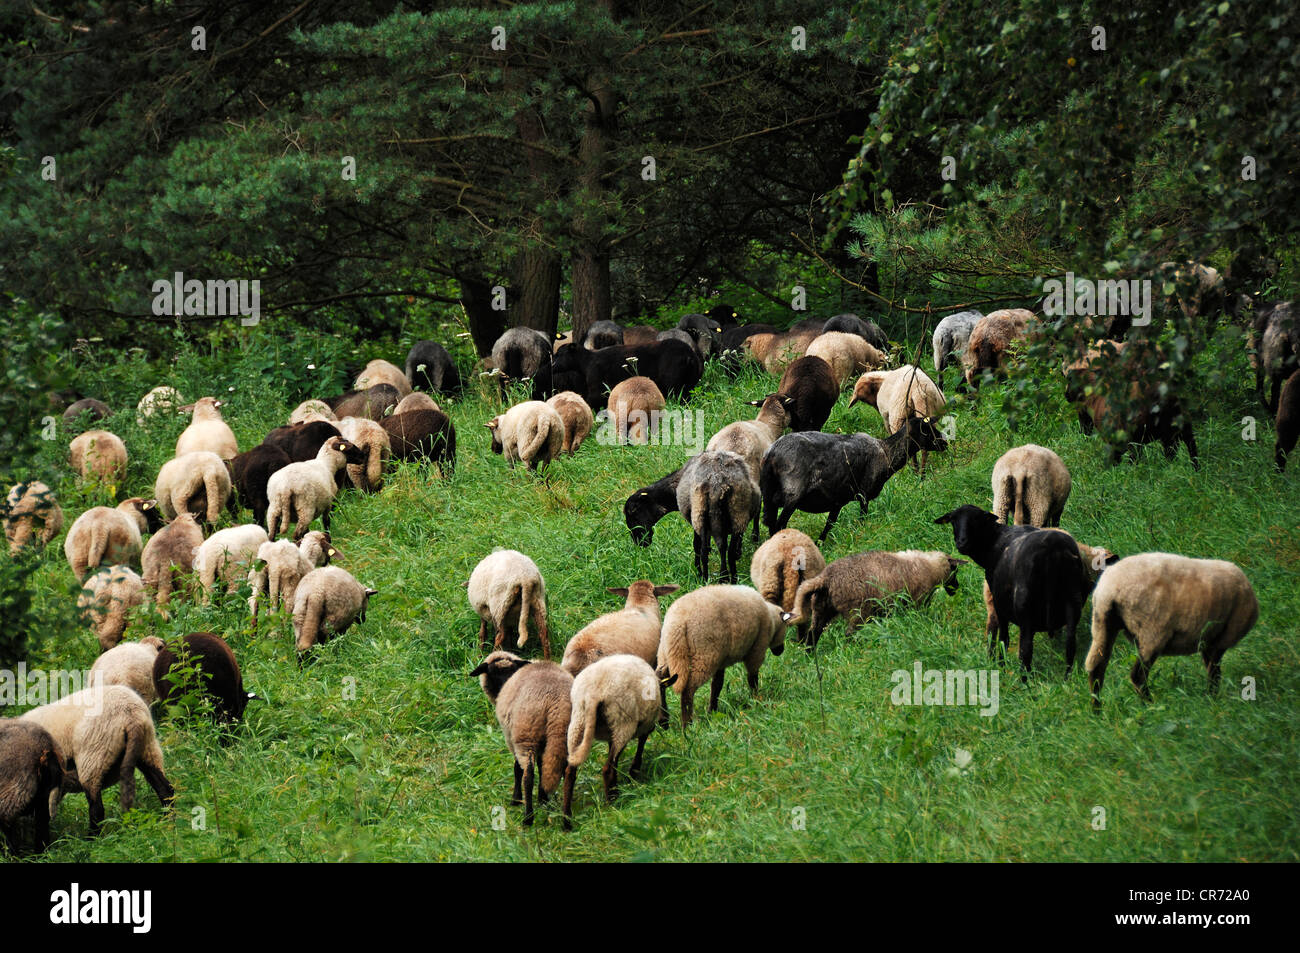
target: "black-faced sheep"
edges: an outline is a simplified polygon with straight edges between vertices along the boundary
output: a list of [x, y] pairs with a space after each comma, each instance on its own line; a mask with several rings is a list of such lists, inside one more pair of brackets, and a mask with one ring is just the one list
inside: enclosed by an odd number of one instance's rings
[[[658, 599], [678, 590], [678, 585], [655, 586], [650, 580], [638, 580], [623, 588], [610, 588], [608, 592], [625, 597], [625, 604], [622, 610], [600, 616], [578, 632], [566, 645], [561, 665], [575, 677], [591, 664], [606, 657], [623, 654], [636, 656], [651, 664], [655, 663], [661, 632], [661, 617]], [[665, 707], [663, 715], [666, 722], [667, 714]]]
[[411, 382], [402, 370], [392, 363], [382, 359], [372, 359], [358, 375], [353, 384], [355, 390], [365, 390], [379, 384], [388, 384], [396, 389], [400, 398], [409, 395], [412, 390]]
[[644, 376], [628, 377], [614, 386], [608, 397], [608, 405], [601, 420], [611, 419], [617, 444], [648, 445], [657, 433], [660, 415], [666, 406], [665, 398], [653, 380]]
[[694, 457], [684, 466], [677, 491], [678, 510], [693, 530], [696, 573], [707, 581], [710, 543], [717, 547], [720, 561], [720, 575], [724, 581], [733, 582], [737, 579], [737, 566], [746, 524], [755, 523], [755, 539], [761, 502], [758, 486], [743, 458], [729, 451], [707, 451]]
[[999, 373], [1005, 370], [1008, 350], [1012, 342], [1025, 337], [1034, 318], [1033, 312], [1024, 309], [1002, 309], [987, 314], [976, 323], [972, 330], [965, 350], [962, 355], [964, 382], [973, 387], [978, 387], [985, 371]]
[[355, 623], [364, 623], [370, 597], [378, 594], [378, 590], [363, 586], [347, 571], [335, 566], [315, 568], [300, 580], [293, 605], [293, 625], [296, 649], [300, 656], [319, 642], [326, 641], [330, 636], [342, 634]]
[[1288, 379], [1283, 387], [1278, 406], [1276, 421], [1275, 464], [1280, 472], [1285, 469], [1287, 457], [1294, 449], [1300, 436], [1300, 371], [1296, 371]]
[[314, 531], [306, 534], [298, 545], [286, 540], [264, 542], [257, 550], [256, 559], [247, 577], [252, 591], [249, 601], [253, 630], [257, 625], [259, 608], [265, 598], [266, 607], [271, 610], [282, 604], [291, 610], [295, 603], [296, 591], [301, 580], [315, 568], [329, 564], [331, 558], [336, 552], [327, 533]]
[[200, 632], [185, 635], [174, 643], [164, 645], [157, 653], [152, 672], [154, 690], [159, 701], [165, 706], [196, 689], [211, 699], [215, 720], [229, 722], [240, 720], [252, 695], [245, 691], [239, 664], [229, 645], [216, 633]]
[[71, 441], [69, 455], [71, 467], [85, 480], [101, 482], [109, 486], [112, 492], [125, 479], [128, 465], [128, 454], [124, 442], [117, 436], [105, 430], [88, 430]]
[[[295, 461], [281, 446], [264, 443], [238, 455], [231, 463], [232, 483], [239, 503], [251, 509], [254, 524], [265, 525], [268, 506], [267, 485], [272, 475]], [[315, 450], [307, 459], [312, 459], [319, 450], [319, 445]], [[330, 424], [330, 428], [337, 436], [337, 430]], [[322, 437], [321, 443], [329, 437]]]
[[177, 441], [175, 453], [176, 458], [194, 451], [206, 450], [214, 453], [223, 460], [231, 460], [239, 453], [236, 439], [230, 427], [225, 423], [220, 412], [221, 401], [212, 397], [205, 397], [182, 409], [192, 411], [192, 422], [182, 433]]
[[[1101, 574], [1107, 567], [1115, 564], [1119, 558], [1103, 547], [1094, 547], [1076, 541], [1084, 574], [1082, 581], [1085, 592], [1091, 592]], [[983, 586], [983, 595], [986, 611], [986, 633], [990, 646], [994, 645], [1000, 626], [991, 590], [986, 580]]]
[[1190, 418], [1177, 396], [1171, 392], [1161, 398], [1157, 387], [1135, 380], [1128, 385], [1126, 406], [1112, 399], [1104, 388], [1098, 388], [1082, 400], [1079, 410], [1081, 426], [1087, 434], [1094, 426], [1108, 443], [1108, 460], [1112, 465], [1119, 462], [1126, 446], [1131, 460], [1136, 461], [1138, 448], [1152, 442], [1160, 442], [1167, 459], [1175, 459], [1179, 440], [1186, 445], [1193, 468], [1199, 470], [1199, 460], [1195, 437]]
[[590, 433], [594, 423], [594, 415], [592, 409], [580, 395], [573, 391], [562, 391], [546, 401], [560, 416], [564, 424], [564, 438], [561, 451], [573, 456]]
[[221, 510], [228, 502], [232, 488], [231, 471], [224, 460], [213, 452], [201, 450], [186, 453], [166, 462], [159, 470], [154, 489], [160, 513], [165, 520], [172, 520], [180, 513], [189, 512], [197, 515], [208, 524], [215, 524], [219, 518]]
[[290, 524], [295, 523], [294, 540], [301, 540], [313, 520], [319, 516], [327, 533], [330, 527], [330, 515], [337, 491], [336, 473], [347, 464], [365, 465], [369, 459], [366, 452], [341, 436], [331, 438], [323, 444], [315, 460], [291, 464], [273, 474], [268, 482], [267, 532], [274, 538], [288, 531]]
[[706, 446], [706, 451], [730, 451], [742, 457], [755, 484], [759, 478], [762, 459], [767, 450], [781, 435], [789, 422], [789, 408], [793, 406], [793, 398], [778, 394], [770, 394], [760, 401], [750, 401], [751, 406], [759, 407], [760, 411], [755, 419], [750, 421], [738, 421], [726, 426], [711, 438]]
[[64, 777], [64, 760], [55, 740], [42, 726], [19, 719], [0, 719], [0, 832], [11, 845], [15, 846], [15, 822], [21, 817], [30, 816], [34, 819], [36, 851], [44, 851], [49, 843], [50, 804], [52, 796], [61, 788]]
[[812, 430], [819, 431], [827, 420], [839, 396], [840, 386], [829, 364], [820, 357], [801, 357], [789, 365], [783, 374], [777, 392], [792, 399], [788, 407], [790, 418], [789, 425], [791, 430], [797, 432]]
[[[787, 612], [793, 609], [799, 586], [807, 579], [820, 575], [827, 565], [823, 555], [811, 538], [798, 530], [788, 528], [779, 531], [757, 549], [752, 558], [750, 574], [754, 587], [766, 601], [778, 605]], [[807, 644], [807, 622], [796, 622], [798, 642]]]
[[77, 607], [99, 642], [101, 652], [109, 650], [121, 640], [126, 628], [131, 610], [145, 602], [144, 583], [140, 576], [127, 565], [116, 565], [99, 569], [88, 577], [78, 598]]
[[874, 348], [882, 352], [887, 352], [889, 348], [888, 340], [880, 327], [873, 322], [851, 313], [843, 313], [828, 319], [823, 326], [823, 333], [836, 332], [849, 333], [857, 335], [865, 340]]
[[460, 392], [462, 384], [458, 368], [446, 348], [436, 341], [423, 340], [414, 344], [408, 353], [405, 363], [405, 375], [414, 388], [434, 393], [455, 394]]
[[699, 382], [703, 372], [703, 364], [696, 349], [678, 340], [666, 340], [647, 345], [610, 347], [592, 351], [572, 346], [560, 349], [549, 371], [539, 374], [534, 382], [533, 399], [544, 400], [560, 390], [577, 390], [594, 410], [606, 407], [608, 390], [629, 377], [640, 376], [652, 379], [663, 394], [672, 399], [684, 399]]
[[624, 510], [625, 521], [634, 542], [640, 546], [649, 546], [653, 537], [653, 527], [668, 513], [677, 511], [677, 492], [684, 466], [651, 484], [634, 492], [625, 503]]
[[512, 469], [517, 461], [523, 461], [531, 472], [546, 466], [560, 454], [565, 434], [564, 422], [555, 410], [544, 402], [535, 400], [521, 403], [489, 421], [486, 426], [492, 433], [491, 448], [494, 453], [502, 454]]
[[342, 436], [335, 422], [315, 420], [299, 424], [276, 428], [266, 435], [262, 446], [278, 448], [288, 456], [290, 462], [307, 462], [315, 459], [324, 443], [332, 437]]
[[[912, 364], [890, 371], [873, 371], [863, 374], [855, 384], [849, 406], [863, 402], [875, 407], [881, 415], [886, 429], [891, 434], [901, 429], [912, 416], [940, 418], [946, 408], [946, 400], [941, 391], [925, 373]], [[919, 467], [916, 458], [911, 461], [923, 476], [928, 460], [928, 451], [922, 451]]]
[[383, 473], [385, 464], [392, 454], [391, 443], [387, 430], [378, 422], [367, 418], [345, 417], [339, 420], [337, 426], [344, 438], [364, 453], [364, 463], [349, 462], [345, 469], [350, 485], [368, 493], [381, 491], [383, 484]]
[[393, 457], [399, 460], [428, 460], [436, 464], [442, 477], [450, 477], [454, 471], [456, 455], [456, 437], [455, 428], [447, 414], [439, 410], [414, 410], [388, 416], [379, 422], [388, 435]]
[[1048, 448], [1028, 443], [1008, 451], [999, 458], [994, 467], [992, 476], [993, 510], [1000, 523], [1044, 527], [1060, 526], [1060, 518], [1070, 494], [1072, 483], [1070, 473], [1059, 456]]
[[706, 315], [691, 313], [681, 317], [676, 327], [690, 336], [698, 353], [706, 360], [720, 353], [722, 338], [722, 326], [717, 320]]
[[132, 497], [119, 504], [116, 508], [96, 507], [86, 511], [75, 520], [65, 539], [64, 553], [78, 581], [84, 581], [88, 571], [103, 565], [131, 564], [138, 565], [143, 546], [142, 533], [161, 525], [155, 501]]
[[480, 561], [472, 572], [467, 584], [469, 603], [480, 617], [479, 646], [486, 651], [488, 625], [492, 626], [495, 633], [493, 649], [501, 650], [507, 629], [517, 629], [519, 636], [516, 647], [523, 648], [528, 636], [527, 622], [532, 619], [542, 644], [544, 659], [550, 659], [550, 652], [545, 583], [538, 567], [529, 557], [515, 550], [497, 550]]
[[17, 484], [12, 487], [6, 497], [3, 513], [5, 532], [11, 556], [16, 556], [30, 545], [36, 548], [43, 548], [61, 532], [64, 524], [64, 514], [49, 486], [39, 480]]

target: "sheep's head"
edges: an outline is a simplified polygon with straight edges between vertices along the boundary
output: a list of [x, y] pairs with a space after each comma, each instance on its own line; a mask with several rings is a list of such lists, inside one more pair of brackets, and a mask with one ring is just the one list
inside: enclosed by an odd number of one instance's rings
[[937, 421], [932, 417], [922, 417], [914, 414], [909, 420], [907, 425], [908, 433], [908, 448], [909, 456], [919, 451], [928, 451], [941, 452], [947, 449], [947, 441], [937, 426]]
[[378, 589], [374, 589], [367, 587], [363, 587], [363, 595], [362, 604], [357, 617], [358, 623], [364, 623], [368, 609], [368, 605], [369, 599], [379, 593]]
[[943, 588], [948, 595], [955, 595], [958, 589], [958, 584], [957, 571], [960, 566], [969, 564], [968, 560], [947, 557], [948, 570], [943, 581]]
[[953, 528], [955, 544], [958, 551], [966, 555], [973, 555], [976, 551], [983, 550], [1000, 531], [995, 514], [970, 504], [966, 504], [938, 517], [934, 522], [938, 524], [950, 524]]
[[500, 416], [492, 418], [485, 426], [491, 431], [491, 449], [493, 453], [499, 454], [503, 454], [503, 443], [500, 436]]
[[785, 613], [781, 606], [768, 602], [766, 606], [773, 626], [773, 634], [768, 648], [774, 656], [779, 656], [784, 653], [785, 641], [785, 632], [788, 621]]
[[868, 404], [873, 407], [877, 406], [878, 394], [886, 375], [882, 372], [874, 371], [863, 373], [855, 384], [848, 406], [851, 407], [856, 403], [860, 402]]
[[647, 490], [642, 489], [632, 494], [625, 504], [624, 511], [625, 521], [635, 544], [642, 546], [649, 546], [653, 538], [653, 527], [668, 511], [653, 499]]
[[481, 686], [490, 699], [495, 701], [506, 681], [530, 662], [512, 653], [501, 651], [494, 651], [485, 658], [482, 663], [469, 673], [470, 677], [479, 677]]
[[650, 602], [657, 603], [657, 599], [677, 591], [680, 587], [675, 584], [668, 584], [657, 586], [650, 580], [638, 580], [625, 587], [615, 587], [606, 589], [612, 594], [624, 597], [629, 605], [642, 604]]

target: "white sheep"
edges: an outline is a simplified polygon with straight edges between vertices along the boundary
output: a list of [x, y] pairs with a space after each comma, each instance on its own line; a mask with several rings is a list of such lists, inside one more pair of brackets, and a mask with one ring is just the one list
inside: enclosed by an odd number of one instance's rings
[[260, 601], [264, 596], [269, 611], [282, 604], [293, 609], [298, 585], [306, 575], [319, 566], [326, 565], [335, 553], [327, 533], [313, 531], [306, 534], [297, 546], [289, 540], [269, 541], [259, 547], [256, 560], [247, 577], [253, 592], [249, 600], [253, 628], [256, 628]]
[[564, 422], [564, 435], [561, 451], [573, 456], [590, 433], [594, 424], [594, 415], [592, 409], [580, 395], [571, 390], [558, 393], [545, 402], [556, 411]]
[[545, 583], [538, 567], [529, 557], [515, 550], [496, 550], [478, 563], [467, 582], [468, 600], [480, 618], [479, 647], [486, 651], [488, 625], [492, 624], [495, 634], [494, 649], [501, 650], [507, 628], [517, 628], [519, 636], [517, 646], [522, 649], [528, 638], [527, 621], [532, 618], [542, 644], [544, 658], [550, 660]]
[[246, 524], [217, 531], [201, 544], [194, 558], [193, 566], [198, 575], [204, 593], [203, 604], [210, 603], [212, 590], [218, 580], [224, 583], [228, 591], [233, 592], [241, 579], [246, 578], [249, 565], [253, 562], [259, 549], [269, 538], [266, 530], [255, 524]]
[[102, 568], [90, 575], [85, 581], [77, 602], [77, 607], [87, 625], [94, 631], [102, 652], [109, 650], [121, 640], [127, 626], [130, 610], [145, 602], [144, 583], [140, 576], [125, 564]]
[[789, 424], [790, 418], [789, 409], [795, 404], [792, 397], [771, 393], [761, 401], [754, 401], [750, 404], [761, 408], [755, 420], [738, 421], [725, 426], [711, 438], [706, 446], [706, 451], [729, 451], [737, 454], [744, 460], [755, 483], [759, 482], [762, 459], [768, 448], [778, 439]]
[[806, 348], [803, 355], [820, 357], [829, 364], [840, 387], [854, 374], [884, 366], [887, 362], [887, 356], [858, 335], [845, 332], [832, 331], [820, 334]]
[[352, 485], [366, 492], [377, 492], [382, 489], [384, 465], [392, 456], [391, 440], [386, 429], [374, 420], [349, 416], [337, 421], [336, 425], [343, 437], [363, 451], [365, 455], [365, 463], [348, 463], [347, 473]]
[[616, 443], [623, 444], [646, 445], [656, 436], [661, 413], [667, 405], [659, 386], [649, 377], [634, 376], [617, 383], [610, 391], [601, 419], [612, 421]]
[[503, 453], [510, 468], [518, 461], [524, 462], [530, 471], [549, 464], [561, 451], [565, 434], [563, 419], [555, 409], [540, 401], [526, 401], [511, 408], [505, 413], [494, 418], [486, 424], [492, 435], [491, 447], [494, 453]]
[[[826, 567], [826, 561], [814, 541], [799, 530], [787, 528], [777, 532], [759, 547], [752, 557], [750, 574], [754, 587], [766, 601], [780, 606], [788, 612], [793, 609], [799, 586], [806, 580], [820, 575]], [[807, 642], [807, 622], [797, 624], [797, 640], [803, 644]]]
[[992, 474], [993, 510], [1001, 524], [1009, 524], [1013, 516], [1015, 525], [1029, 525], [1037, 527], [1057, 527], [1071, 491], [1072, 481], [1067, 467], [1055, 452], [1039, 445], [1027, 444], [1008, 451], [997, 460]]
[[129, 460], [126, 447], [121, 438], [105, 430], [90, 430], [79, 435], [70, 443], [70, 465], [84, 480], [101, 482], [109, 486], [111, 491], [115, 492], [116, 486], [125, 479]]
[[412, 392], [412, 386], [404, 371], [392, 363], [382, 359], [375, 359], [368, 362], [366, 366], [354, 381], [353, 386], [354, 390], [364, 390], [379, 384], [389, 384], [398, 390], [399, 397], [405, 397]]
[[598, 617], [574, 635], [566, 645], [561, 665], [574, 676], [601, 658], [623, 654], [635, 655], [650, 664], [656, 663], [661, 631], [661, 617], [658, 598], [677, 591], [680, 587], [672, 584], [657, 586], [649, 580], [638, 580], [623, 588], [611, 588], [606, 591], [625, 598], [624, 609]]
[[84, 581], [89, 570], [104, 565], [129, 564], [138, 566], [142, 547], [142, 533], [148, 530], [149, 522], [146, 514], [156, 510], [155, 501], [132, 497], [112, 508], [100, 506], [86, 511], [75, 520], [65, 539], [64, 553], [78, 581]]
[[11, 555], [16, 556], [31, 543], [42, 549], [61, 532], [64, 524], [64, 513], [56, 501], [52, 488], [40, 481], [17, 484], [10, 489], [5, 500], [3, 512], [5, 533]]
[[164, 644], [160, 638], [149, 636], [135, 642], [122, 642], [100, 655], [90, 670], [87, 687], [115, 685], [122, 685], [138, 693], [146, 703], [152, 704], [157, 698], [153, 677], [154, 665]]
[[184, 409], [192, 410], [192, 422], [182, 433], [177, 441], [175, 455], [179, 457], [187, 453], [200, 450], [211, 451], [224, 460], [230, 460], [239, 454], [237, 441], [230, 427], [225, 423], [220, 412], [222, 402], [212, 397], [204, 397]]
[[316, 399], [309, 399], [299, 404], [291, 414], [288, 421], [289, 425], [308, 422], [316, 420], [324, 420], [332, 423], [338, 419], [334, 412], [326, 402]]
[[[924, 372], [914, 365], [907, 365], [891, 371], [872, 371], [862, 375], [855, 384], [849, 406], [863, 402], [875, 407], [881, 415], [886, 429], [891, 435], [906, 427], [910, 416], [938, 419], [945, 410], [946, 400], [942, 392]], [[928, 459], [928, 451], [922, 450], [919, 462], [916, 457], [911, 458], [914, 469], [923, 475]]]
[[327, 533], [329, 531], [331, 510], [337, 493], [335, 474], [347, 464], [363, 465], [367, 462], [366, 452], [339, 435], [327, 439], [313, 460], [289, 464], [272, 474], [267, 483], [268, 510], [266, 527], [271, 537], [277, 537], [286, 532], [295, 518], [294, 538], [297, 542], [305, 535], [311, 522], [319, 516]]
[[170, 415], [178, 411], [184, 402], [180, 393], [173, 387], [162, 385], [152, 389], [142, 397], [137, 406], [136, 424], [142, 428], [147, 425], [149, 419], [156, 415]]
[[232, 484], [230, 471], [226, 462], [214, 452], [199, 449], [168, 460], [160, 469], [154, 487], [156, 497], [162, 517], [170, 521], [183, 512], [193, 512], [210, 524], [215, 524], [219, 518], [222, 507], [226, 505], [230, 497]]
[[310, 571], [299, 581], [293, 606], [293, 626], [296, 650], [301, 654], [333, 635], [343, 634], [352, 624], [365, 621], [369, 598], [379, 591], [363, 586], [347, 571], [335, 566], [324, 566]]

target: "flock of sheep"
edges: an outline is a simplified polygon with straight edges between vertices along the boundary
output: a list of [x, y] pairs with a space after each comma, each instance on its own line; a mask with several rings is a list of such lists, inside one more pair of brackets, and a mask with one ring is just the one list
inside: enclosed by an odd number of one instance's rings
[[[861, 512], [909, 462], [922, 474], [928, 453], [945, 451], [943, 372], [959, 360], [965, 387], [1005, 368], [1014, 342], [1034, 333], [1037, 317], [1024, 309], [950, 315], [933, 332], [935, 381], [915, 364], [888, 369], [890, 345], [876, 325], [850, 314], [778, 328], [739, 323], [736, 311], [720, 305], [706, 315], [688, 314], [670, 332], [598, 322], [580, 343], [519, 327], [502, 334], [482, 369], [502, 382], [531, 381], [532, 398], [487, 421], [493, 451], [535, 470], [580, 449], [600, 410], [614, 422], [620, 442], [647, 443], [669, 398], [687, 399], [709, 361], [758, 363], [781, 380], [752, 419], [730, 422], [682, 467], [628, 497], [623, 516], [635, 544], [649, 546], [658, 520], [676, 510], [693, 529], [695, 569], [705, 584], [716, 547], [721, 582], [682, 594], [661, 617], [659, 600], [679, 588], [642, 579], [610, 591], [626, 599], [623, 609], [597, 618], [567, 641], [560, 663], [552, 663], [544, 578], [530, 557], [509, 549], [486, 555], [466, 583], [485, 657], [474, 671], [495, 710], [514, 761], [514, 799], [533, 823], [533, 775], [543, 804], [563, 781], [563, 824], [570, 827], [575, 774], [597, 739], [609, 744], [602, 778], [607, 799], [616, 796], [621, 751], [636, 738], [635, 777], [649, 733], [668, 722], [667, 689], [680, 693], [682, 727], [692, 720], [695, 692], [708, 682], [715, 711], [727, 667], [741, 662], [754, 692], [764, 655], [783, 652], [787, 625], [810, 652], [831, 620], [842, 616], [850, 627], [900, 604], [922, 606], [939, 587], [954, 593], [962, 560], [942, 552], [864, 552], [828, 561], [820, 550], [843, 507], [857, 501]], [[89, 689], [0, 722], [0, 829], [31, 814], [41, 850], [62, 793], [84, 791], [93, 835], [103, 820], [102, 790], [120, 782], [123, 810], [131, 807], [137, 766], [165, 804], [172, 800], [149, 706], [183, 690], [177, 672], [198, 667], [219, 719], [238, 720], [248, 701], [235, 655], [217, 633], [192, 633], [170, 646], [153, 637], [123, 642], [134, 609], [152, 595], [162, 613], [192, 575], [205, 602], [248, 581], [253, 629], [260, 611], [288, 610], [298, 653], [363, 621], [373, 590], [336, 565], [329, 515], [340, 490], [380, 491], [390, 459], [425, 460], [448, 477], [455, 469], [456, 429], [429, 393], [454, 397], [463, 385], [453, 359], [436, 341], [414, 346], [403, 368], [372, 360], [343, 396], [304, 402], [258, 446], [241, 453], [218, 400], [206, 396], [185, 407], [174, 388], [156, 387], [138, 403], [138, 423], [165, 411], [193, 414], [148, 497], [86, 510], [68, 528], [63, 553], [83, 588], [79, 604], [102, 649]], [[1201, 653], [1213, 689], [1222, 657], [1256, 622], [1259, 604], [1245, 575], [1232, 563], [1157, 552], [1119, 558], [1057, 529], [1071, 489], [1070, 473], [1053, 450], [1028, 444], [1003, 454], [992, 474], [993, 512], [966, 504], [934, 520], [952, 527], [956, 550], [983, 569], [990, 656], [1017, 625], [1020, 661], [1030, 671], [1035, 633], [1065, 629], [1067, 674], [1074, 664], [1076, 626], [1092, 594], [1092, 643], [1084, 666], [1095, 706], [1115, 637], [1125, 631], [1139, 648], [1131, 683], [1145, 696], [1147, 671], [1159, 655]], [[1259, 391], [1269, 378], [1278, 421], [1277, 464], [1282, 467], [1300, 428], [1300, 329], [1287, 301], [1257, 311]], [[32, 481], [12, 487], [2, 511], [11, 554], [51, 543], [63, 529], [63, 515], [48, 485]], [[1131, 340], [1103, 342], [1065, 370], [1067, 392], [1094, 423], [1109, 413], [1097, 366], [1146, 345]], [[116, 490], [126, 477], [127, 446], [108, 430], [89, 430], [71, 441], [72, 470]], [[844, 388], [879, 411], [889, 437], [821, 432]], [[1190, 428], [1175, 427], [1167, 405], [1127, 429], [1133, 443], [1184, 441], [1197, 462]], [[761, 519], [770, 537], [752, 554], [751, 587], [736, 584], [745, 531], [757, 544]], [[787, 525], [795, 510], [828, 515], [818, 542]], [[532, 625], [544, 659], [527, 661], [503, 648], [508, 636], [523, 648]], [[109, 413], [97, 400], [69, 406], [66, 417]], [[224, 509], [237, 525], [215, 530]]]

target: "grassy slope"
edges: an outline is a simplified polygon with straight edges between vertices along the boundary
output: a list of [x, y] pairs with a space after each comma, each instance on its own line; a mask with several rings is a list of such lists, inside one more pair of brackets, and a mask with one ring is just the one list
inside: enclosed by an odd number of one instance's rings
[[[985, 667], [980, 571], [963, 569], [960, 593], [870, 624], [848, 639], [838, 622], [821, 642], [821, 694], [813, 659], [796, 646], [764, 664], [758, 700], [750, 700], [739, 669], [729, 673], [719, 714], [650, 739], [647, 782], [624, 785], [624, 797], [611, 808], [599, 799], [601, 745], [578, 779], [575, 832], [562, 834], [557, 814], [543, 812], [532, 831], [520, 827], [521, 809], [508, 806], [511, 765], [490, 707], [468, 671], [475, 663], [477, 622], [461, 585], [478, 559], [497, 546], [531, 554], [546, 576], [555, 649], [592, 617], [620, 606], [604, 589], [643, 577], [692, 587], [690, 532], [676, 515], [662, 521], [651, 549], [636, 549], [621, 524], [621, 503], [631, 491], [678, 466], [688, 454], [681, 447], [611, 448], [591, 442], [543, 482], [489, 454], [484, 421], [496, 410], [476, 396], [451, 407], [461, 443], [457, 476], [445, 484], [412, 467], [400, 467], [379, 496], [343, 495], [333, 526], [345, 567], [380, 591], [366, 623], [320, 649], [314, 665], [296, 667], [286, 618], [253, 639], [239, 597], [213, 608], [183, 607], [169, 624], [145, 619], [135, 634], [211, 629], [225, 633], [241, 659], [248, 684], [270, 701], [250, 708], [246, 726], [224, 741], [211, 726], [164, 720], [159, 731], [179, 800], [175, 817], [162, 816], [152, 793], [140, 783], [140, 809], [123, 818], [111, 793], [105, 835], [87, 840], [85, 798], [69, 797], [57, 822], [49, 860], [589, 859], [1090, 860], [1296, 860], [1300, 839], [1293, 803], [1300, 768], [1293, 724], [1300, 682], [1294, 631], [1300, 551], [1295, 522], [1296, 472], [1280, 478], [1270, 471], [1272, 432], [1247, 394], [1244, 359], [1241, 394], [1197, 429], [1206, 466], [1195, 474], [1183, 454], [1171, 465], [1153, 448], [1138, 464], [1106, 469], [1100, 444], [1081, 435], [1062, 405], [1008, 433], [995, 392], [958, 411], [957, 441], [922, 483], [908, 470], [891, 481], [864, 520], [849, 508], [823, 551], [829, 559], [870, 548], [952, 548], [951, 532], [931, 519], [964, 501], [989, 505], [992, 463], [1008, 447], [1031, 440], [1057, 449], [1075, 476], [1064, 528], [1122, 554], [1157, 549], [1237, 561], [1261, 597], [1261, 619], [1252, 633], [1226, 657], [1222, 694], [1207, 700], [1199, 658], [1162, 659], [1154, 668], [1154, 703], [1143, 707], [1126, 684], [1131, 646], [1118, 645], [1098, 717], [1090, 713], [1081, 672], [1064, 681], [1061, 649], [1043, 640], [1029, 686], [1021, 685], [1014, 661], [1001, 665], [1001, 711], [988, 719], [975, 708], [894, 707], [889, 676], [894, 669]], [[244, 447], [288, 414], [264, 379], [205, 380], [191, 369], [186, 396], [237, 384], [229, 414]], [[146, 494], [184, 422], [167, 420], [144, 432], [125, 416], [112, 424], [134, 453], [128, 492]], [[711, 370], [691, 408], [703, 412], [708, 433], [753, 411], [742, 403], [772, 386], [756, 371], [733, 384]], [[83, 632], [39, 645], [28, 665], [88, 667], [96, 655], [95, 640]], [[38, 573], [42, 599], [65, 603], [73, 583], [58, 541]], [[882, 431], [876, 412], [840, 402], [826, 429]], [[65, 481], [61, 489], [69, 522], [96, 499]], [[1243, 442], [1238, 421], [1248, 412], [1262, 418], [1258, 442]], [[798, 513], [791, 524], [816, 537], [825, 517]], [[1258, 700], [1242, 701], [1239, 686], [1245, 675], [1257, 679]], [[1106, 830], [1093, 831], [1094, 807], [1106, 808]], [[954, 764], [956, 748], [971, 753], [964, 770]], [[793, 809], [802, 807], [807, 829], [795, 830]], [[206, 812], [206, 829], [193, 829], [196, 807]]]

